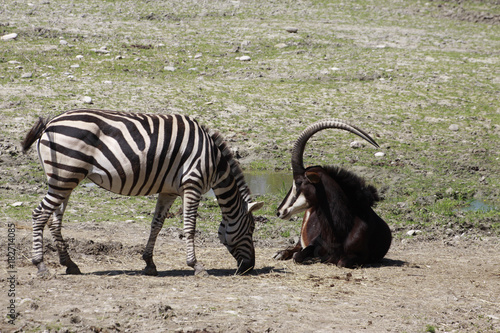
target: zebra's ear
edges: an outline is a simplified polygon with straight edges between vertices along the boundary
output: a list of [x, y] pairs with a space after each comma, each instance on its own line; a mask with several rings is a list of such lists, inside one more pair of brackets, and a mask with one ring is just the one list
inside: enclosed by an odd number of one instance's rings
[[265, 202], [250, 202], [252, 203], [248, 203], [248, 211], [249, 213], [257, 210], [263, 207], [264, 203]]

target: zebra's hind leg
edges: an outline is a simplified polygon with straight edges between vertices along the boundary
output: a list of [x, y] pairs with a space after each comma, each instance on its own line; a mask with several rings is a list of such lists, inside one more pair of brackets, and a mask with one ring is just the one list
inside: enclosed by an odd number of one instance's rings
[[38, 275], [43, 276], [48, 274], [48, 270], [43, 261], [43, 232], [44, 228], [51, 216], [53, 212], [52, 210], [44, 209], [42, 203], [32, 212], [33, 224], [33, 243], [32, 262], [38, 269]]
[[54, 212], [52, 222], [48, 224], [53, 238], [56, 243], [57, 248], [61, 265], [66, 266], [66, 274], [73, 274], [77, 275], [82, 273], [81, 272], [77, 265], [72, 261], [67, 251], [67, 245], [62, 236], [61, 231], [62, 220], [64, 212], [66, 208], [69, 197], [68, 195], [64, 201]]
[[153, 260], [153, 252], [156, 240], [158, 235], [162, 228], [165, 219], [170, 208], [177, 197], [176, 195], [164, 194], [159, 194], [155, 210], [155, 213], [151, 225], [150, 235], [145, 249], [143, 254], [143, 258], [146, 262], [146, 266], [142, 273], [145, 275], [158, 275], [156, 267]]
[[70, 259], [66, 249], [66, 245], [61, 234], [61, 224], [62, 216], [72, 190], [57, 191], [49, 186], [49, 190], [45, 197], [39, 205], [33, 212], [33, 252], [32, 263], [37, 266], [39, 275], [47, 275], [48, 271], [43, 261], [43, 231], [47, 223], [57, 246], [61, 264], [68, 266], [67, 273], [72, 274], [79, 274], [79, 269]]

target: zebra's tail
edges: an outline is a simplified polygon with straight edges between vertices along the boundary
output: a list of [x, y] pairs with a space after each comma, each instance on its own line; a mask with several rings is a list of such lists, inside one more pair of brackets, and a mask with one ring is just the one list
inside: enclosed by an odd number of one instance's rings
[[27, 134], [23, 141], [21, 142], [22, 148], [24, 153], [29, 150], [29, 149], [33, 144], [34, 142], [40, 138], [44, 131], [46, 127], [48, 120], [41, 117], [40, 116], [37, 122], [30, 130]]

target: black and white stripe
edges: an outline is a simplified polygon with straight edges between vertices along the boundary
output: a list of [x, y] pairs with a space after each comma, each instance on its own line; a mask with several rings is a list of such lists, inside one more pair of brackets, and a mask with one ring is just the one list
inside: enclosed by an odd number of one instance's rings
[[187, 264], [195, 269], [195, 273], [204, 272], [203, 266], [196, 260], [194, 244], [197, 210], [202, 195], [213, 188], [222, 212], [222, 219], [218, 236], [238, 262], [238, 273], [243, 273], [252, 269], [255, 262], [255, 256], [252, 238], [254, 221], [251, 211], [260, 208], [263, 204], [251, 202], [250, 193], [239, 167], [228, 148], [218, 133], [211, 133], [192, 118], [180, 115], [141, 114], [99, 110], [72, 110], [55, 117], [48, 122], [40, 118], [28, 134], [22, 145], [25, 151], [38, 139], [38, 153], [48, 180], [48, 192], [40, 204], [33, 212], [33, 262], [42, 274], [47, 269], [43, 263], [43, 229], [47, 223], [57, 244], [61, 264], [67, 266], [67, 272], [73, 274], [80, 273], [77, 265], [70, 259], [61, 232], [61, 221], [71, 192], [84, 178], [88, 178], [104, 189], [123, 195], [136, 196], [159, 194], [149, 238], [143, 256], [146, 262], [145, 275], [158, 274], [152, 258], [155, 241], [169, 209], [178, 196], [183, 197], [184, 224], [187, 246]]

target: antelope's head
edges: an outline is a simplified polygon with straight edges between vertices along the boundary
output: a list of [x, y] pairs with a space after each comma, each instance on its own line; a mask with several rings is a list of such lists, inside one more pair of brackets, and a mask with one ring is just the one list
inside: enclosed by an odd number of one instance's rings
[[305, 211], [313, 205], [311, 201], [309, 193], [313, 185], [319, 182], [318, 174], [313, 169], [318, 167], [305, 168], [303, 162], [303, 155], [307, 141], [316, 133], [327, 128], [335, 128], [345, 130], [357, 135], [367, 141], [375, 147], [379, 147], [375, 140], [362, 130], [355, 126], [339, 120], [325, 120], [313, 124], [309, 126], [303, 131], [294, 145], [291, 161], [293, 173], [293, 183], [288, 193], [278, 208], [277, 213], [278, 217], [288, 220], [295, 214]]

